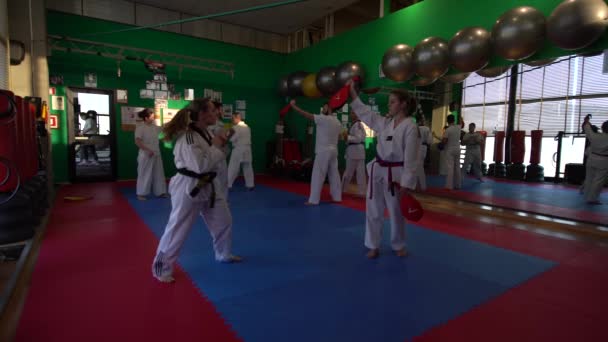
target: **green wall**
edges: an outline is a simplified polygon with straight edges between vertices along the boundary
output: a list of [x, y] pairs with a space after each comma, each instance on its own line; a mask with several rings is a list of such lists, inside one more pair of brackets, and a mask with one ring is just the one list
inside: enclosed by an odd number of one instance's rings
[[[490, 30], [498, 17], [507, 10], [520, 6], [532, 6], [544, 13], [547, 18], [553, 10], [563, 0], [509, 0], [491, 1], [469, 0], [425, 0], [384, 17], [302, 50], [290, 54], [283, 69], [283, 75], [298, 70], [317, 72], [322, 66], [335, 65], [350, 60], [360, 63], [366, 71], [366, 86], [370, 87], [382, 85], [395, 86], [396, 82], [386, 79], [380, 79], [378, 69], [385, 51], [393, 45], [405, 43], [413, 47], [425, 37], [436, 36], [449, 40], [459, 30], [468, 26], [480, 26]], [[542, 49], [527, 60], [534, 60], [572, 54], [572, 52], [557, 48], [547, 40]], [[592, 51], [608, 47], [608, 33], [588, 48], [576, 52]], [[497, 57], [491, 60], [491, 66], [509, 64], [510, 62]]]
[[[366, 71], [366, 87], [382, 86], [410, 86], [379, 78], [378, 69], [384, 52], [393, 45], [403, 43], [413, 46], [426, 37], [438, 36], [448, 40], [459, 30], [467, 26], [481, 26], [490, 30], [498, 17], [507, 10], [519, 6], [533, 6], [548, 16], [562, 0], [513, 0], [491, 1], [467, 0], [426, 0], [419, 3], [292, 54], [286, 55], [170, 33], [150, 30], [140, 30], [116, 34], [81, 37], [98, 41], [234, 62], [236, 71], [234, 80], [223, 74], [189, 70], [179, 74], [175, 68], [167, 68], [169, 83], [176, 83], [176, 90], [193, 87], [197, 96], [202, 96], [203, 87], [223, 91], [225, 103], [241, 100], [247, 100], [247, 122], [252, 128], [255, 168], [257, 172], [264, 171], [266, 163], [266, 142], [273, 139], [278, 110], [288, 101], [276, 95], [276, 85], [281, 76], [297, 70], [316, 72], [323, 66], [336, 65], [348, 60], [359, 62]], [[126, 88], [129, 92], [129, 106], [152, 106], [152, 100], [138, 100], [138, 91], [152, 75], [138, 62], [124, 61], [121, 65], [123, 76], [116, 78], [116, 62], [102, 57], [55, 53], [49, 58], [50, 74], [64, 74], [65, 85], [83, 86], [84, 72], [96, 72], [98, 76], [98, 87], [107, 89]], [[48, 12], [47, 19], [49, 33], [74, 37], [78, 34], [116, 30], [130, 26], [56, 12]], [[132, 133], [121, 131], [117, 119], [119, 179], [135, 178], [135, 150]], [[60, 118], [61, 129], [53, 131], [55, 173], [58, 181], [65, 181], [67, 164], [65, 120]], [[306, 120], [291, 112], [286, 119], [287, 130], [301, 141], [305, 141]], [[533, 60], [572, 54], [573, 52], [559, 49], [546, 40], [542, 49], [528, 60]], [[300, 98], [298, 104], [315, 114], [325, 100]], [[608, 33], [591, 46], [576, 53], [608, 48]], [[374, 94], [381, 111], [386, 111], [386, 94]], [[167, 170], [173, 170], [171, 152], [165, 149], [164, 153]], [[489, 66], [505, 65], [511, 62], [494, 57]], [[430, 114], [433, 105], [426, 103], [425, 113]], [[114, 109], [119, 113], [119, 105]]]
[[[183, 93], [184, 88], [194, 88], [196, 97], [202, 97], [206, 87], [223, 93], [223, 102], [229, 104], [237, 100], [247, 101], [246, 120], [252, 130], [252, 140], [255, 170], [260, 173], [266, 169], [266, 142], [274, 138], [274, 128], [281, 105], [276, 96], [276, 83], [286, 56], [281, 54], [159, 31], [143, 30], [100, 36], [76, 36], [90, 32], [100, 32], [121, 29], [129, 26], [68, 14], [49, 11], [47, 15], [48, 31], [49, 35], [58, 35], [142, 48], [204, 58], [217, 59], [234, 63], [235, 72], [234, 79], [225, 74], [185, 68], [180, 74], [177, 67], [167, 66], [168, 83], [174, 83], [177, 91]], [[154, 107], [154, 99], [139, 99], [139, 89], [145, 89], [145, 80], [151, 80], [153, 74], [145, 69], [143, 63], [135, 61], [121, 61], [121, 78], [117, 77], [117, 65], [115, 60], [99, 56], [54, 51], [48, 60], [50, 74], [64, 76], [64, 87], [57, 87], [58, 95], [65, 95], [65, 86], [84, 87], [84, 73], [97, 73], [99, 89], [128, 89], [129, 106]], [[137, 150], [133, 140], [133, 132], [122, 131], [120, 121], [120, 109], [123, 104], [115, 104], [116, 124], [114, 128], [117, 136], [118, 179], [136, 179], [136, 158]], [[56, 182], [67, 182], [67, 136], [66, 113], [62, 111], [50, 111], [59, 117], [59, 129], [52, 129], [53, 159]], [[162, 151], [167, 177], [174, 173], [173, 158], [170, 147], [163, 147]], [[169, 101], [169, 108], [182, 108], [187, 101]]]

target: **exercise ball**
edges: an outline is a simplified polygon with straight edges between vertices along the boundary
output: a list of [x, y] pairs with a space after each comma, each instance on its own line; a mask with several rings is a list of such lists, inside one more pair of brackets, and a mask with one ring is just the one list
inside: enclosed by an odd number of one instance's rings
[[293, 97], [301, 95], [303, 95], [302, 88], [302, 84], [304, 79], [308, 74], [307, 72], [301, 71], [297, 71], [292, 73], [288, 76], [288, 95]]
[[348, 61], [341, 64], [337, 67], [336, 74], [336, 85], [338, 89], [344, 86], [346, 82], [356, 76], [359, 76], [362, 83], [364, 76], [364, 72], [362, 67], [357, 62]]
[[543, 14], [535, 8], [527, 6], [520, 6], [512, 9], [502, 14], [496, 22], [492, 30], [492, 36], [494, 47], [494, 52], [503, 58], [512, 61], [520, 60], [532, 56], [542, 45], [544, 41], [546, 29], [545, 24], [546, 20]]
[[413, 55], [415, 66], [415, 73], [420, 77], [434, 80], [440, 77], [448, 71], [449, 65], [448, 42], [442, 38], [436, 37], [428, 37], [417, 44], [414, 50]]
[[467, 27], [457, 32], [450, 41], [448, 46], [450, 63], [457, 69], [464, 72], [471, 72], [476, 71], [486, 66], [491, 56], [492, 50], [491, 33], [481, 27]]
[[286, 75], [279, 80], [278, 89], [278, 91], [279, 95], [285, 97], [286, 95], [287, 97], [289, 93], [288, 82], [288, 78]]
[[431, 84], [436, 81], [435, 80], [435, 79], [419, 77], [412, 80], [410, 80], [410, 84], [411, 84], [418, 87], [419, 86], [426, 86]]
[[510, 66], [497, 66], [499, 67], [494, 67], [482, 69], [477, 71], [476, 73], [482, 77], [491, 78], [497, 77], [503, 74], [512, 67]]
[[533, 61], [525, 62], [523, 63], [526, 65], [533, 67], [538, 67], [546, 65], [551, 63], [555, 61], [558, 58], [549, 58], [545, 59], [542, 59]]
[[451, 74], [447, 74], [441, 77], [440, 79], [445, 82], [453, 84], [462, 82], [471, 74], [468, 72], [465, 73]]
[[590, 45], [602, 36], [608, 25], [608, 6], [604, 0], [565, 0], [555, 8], [547, 20], [547, 34], [549, 40], [559, 47], [568, 50], [580, 49]]
[[322, 95], [318, 88], [317, 89], [316, 80], [316, 73], [312, 73], [307, 75], [304, 79], [302, 83], [302, 90], [303, 94], [307, 97], [313, 98], [317, 98], [321, 96]]
[[382, 61], [382, 70], [386, 77], [393, 81], [400, 82], [406, 81], [412, 77], [414, 73], [414, 65], [412, 56], [413, 52], [413, 48], [405, 44], [400, 44], [392, 47], [385, 52]]
[[330, 96], [334, 94], [338, 89], [336, 85], [335, 75], [336, 73], [336, 68], [332, 67], [323, 67], [318, 71], [316, 78], [316, 83], [317, 87], [322, 94], [326, 96]]

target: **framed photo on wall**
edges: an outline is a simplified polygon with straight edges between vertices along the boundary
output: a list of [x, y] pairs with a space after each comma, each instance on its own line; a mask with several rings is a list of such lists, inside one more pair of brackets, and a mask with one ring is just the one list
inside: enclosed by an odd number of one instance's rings
[[128, 93], [126, 89], [116, 89], [116, 102], [119, 103], [128, 103]]

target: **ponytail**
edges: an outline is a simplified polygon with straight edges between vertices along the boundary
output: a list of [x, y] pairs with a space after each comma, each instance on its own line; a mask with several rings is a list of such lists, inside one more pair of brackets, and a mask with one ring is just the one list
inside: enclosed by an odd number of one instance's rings
[[163, 129], [163, 141], [172, 141], [180, 134], [187, 130], [190, 123], [198, 121], [199, 112], [207, 112], [211, 109], [210, 104], [213, 104], [209, 98], [203, 98], [201, 99], [196, 99], [176, 113], [172, 120], [165, 125]]

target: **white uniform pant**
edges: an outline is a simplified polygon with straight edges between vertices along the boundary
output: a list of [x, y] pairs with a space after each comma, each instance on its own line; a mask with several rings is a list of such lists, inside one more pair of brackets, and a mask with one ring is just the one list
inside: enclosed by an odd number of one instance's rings
[[418, 161], [417, 169], [416, 172], [417, 182], [419, 185], [420, 190], [424, 191], [427, 188], [426, 183], [426, 177], [424, 167], [424, 162], [426, 158], [427, 150], [427, 146], [423, 144], [419, 150]]
[[608, 178], [608, 162], [598, 159], [602, 158], [606, 158], [608, 161], [608, 157], [591, 157], [587, 159], [587, 167], [586, 178], [584, 184], [584, 194], [586, 202], [594, 202], [599, 200], [599, 197]]
[[228, 167], [228, 188], [231, 188], [242, 167], [245, 180], [246, 188], [254, 188], [254, 175], [253, 171], [251, 158], [244, 158], [244, 156], [251, 155], [250, 149], [249, 151], [239, 148], [235, 148], [231, 154], [230, 161]]
[[228, 201], [228, 164], [225, 159], [218, 163], [217, 169], [217, 173], [216, 178], [218, 186], [216, 186], [216, 191], [218, 194], [222, 194], [224, 199]]
[[218, 195], [214, 204], [214, 208], [210, 208], [209, 200], [193, 200], [188, 194], [191, 189], [186, 189], [186, 184], [191, 184], [184, 181], [184, 176], [178, 175], [172, 178], [169, 187], [171, 196], [172, 208], [168, 223], [160, 240], [152, 267], [153, 276], [164, 277], [172, 275], [175, 263], [183, 244], [198, 216], [201, 215], [212, 237], [216, 261], [228, 261], [231, 255], [232, 231], [232, 217], [225, 200]]
[[467, 150], [465, 154], [464, 162], [461, 171], [462, 177], [466, 176], [466, 172], [469, 165], [471, 166], [471, 172], [477, 179], [481, 179], [482, 175], [481, 168], [481, 151], [477, 150], [471, 151]]
[[446, 158], [447, 172], [446, 183], [445, 187], [448, 189], [461, 189], [461, 181], [460, 154], [460, 148], [452, 148], [450, 149], [446, 149]]
[[341, 201], [342, 198], [341, 183], [338, 167], [337, 154], [337, 150], [332, 150], [321, 152], [316, 154], [312, 170], [310, 194], [308, 202], [314, 204], [318, 204], [320, 200], [321, 192], [326, 177], [328, 174], [329, 180], [331, 197], [335, 201]]
[[[391, 194], [386, 179], [388, 179], [388, 167], [380, 167], [377, 163], [373, 171], [373, 178], [370, 171], [370, 178], [366, 200], [366, 223], [365, 246], [370, 249], [378, 249], [381, 243], [384, 219], [384, 212], [386, 207], [389, 213], [391, 234], [390, 241], [392, 249], [396, 251], [400, 250], [406, 247], [406, 242], [405, 219], [401, 213], [398, 187], [395, 187], [395, 192], [394, 196]], [[393, 180], [399, 179], [395, 177], [395, 171], [396, 167], [393, 167]], [[370, 193], [372, 198], [370, 200]]]
[[140, 150], [137, 160], [138, 164], [138, 173], [136, 185], [136, 194], [139, 196], [147, 196], [152, 189], [154, 195], [159, 196], [167, 193], [167, 188], [162, 159], [159, 152], [155, 152], [154, 156], [150, 157], [147, 152]]
[[353, 175], [356, 170], [356, 179], [358, 187], [358, 193], [362, 195], [366, 194], [366, 178], [365, 163], [364, 159], [356, 159], [346, 158], [346, 168], [344, 173], [342, 182], [343, 190], [347, 187], [351, 180]]

